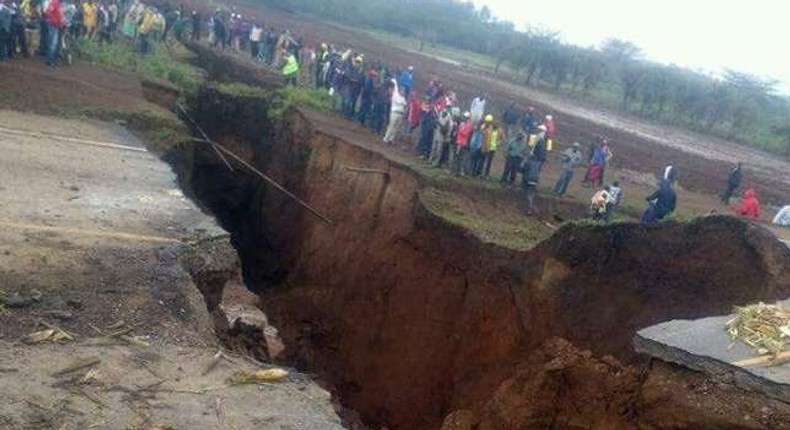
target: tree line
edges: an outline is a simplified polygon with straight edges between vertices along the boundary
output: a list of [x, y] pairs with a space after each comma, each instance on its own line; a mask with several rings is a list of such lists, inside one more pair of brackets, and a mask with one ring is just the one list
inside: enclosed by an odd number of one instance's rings
[[304, 12], [357, 26], [369, 27], [419, 39], [422, 43], [440, 44], [491, 56], [496, 74], [508, 73], [521, 84], [528, 86], [541, 86], [634, 113], [646, 118], [711, 134], [761, 148], [785, 156], [790, 156], [790, 101], [776, 92], [777, 82], [732, 70], [715, 77], [677, 66], [665, 65], [645, 60], [638, 47], [626, 41], [610, 39], [598, 47], [580, 47], [563, 42], [559, 33], [535, 28], [518, 31], [513, 23], [495, 18], [487, 7], [477, 8], [469, 1], [449, 0], [257, 0], [270, 6], [296, 12]]

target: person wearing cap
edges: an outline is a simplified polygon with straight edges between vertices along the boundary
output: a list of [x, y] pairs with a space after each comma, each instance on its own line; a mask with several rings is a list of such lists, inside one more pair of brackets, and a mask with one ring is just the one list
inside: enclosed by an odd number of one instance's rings
[[356, 114], [356, 110], [357, 102], [362, 91], [362, 83], [365, 74], [364, 70], [362, 57], [356, 52], [346, 63], [344, 67], [343, 104], [343, 112], [349, 119], [353, 119]]
[[500, 141], [504, 138], [504, 131], [497, 123], [493, 121], [493, 115], [486, 115], [485, 122], [489, 129], [484, 134], [483, 147], [482, 149], [484, 157], [484, 164], [483, 175], [485, 179], [489, 179], [490, 175], [491, 166]]
[[582, 161], [582, 154], [580, 149], [580, 145], [578, 142], [574, 142], [572, 146], [561, 153], [561, 171], [560, 176], [554, 187], [553, 191], [556, 196], [560, 197], [565, 194], [574, 174], [574, 170]]
[[470, 142], [472, 134], [474, 130], [474, 125], [471, 118], [471, 113], [467, 111], [463, 115], [463, 119], [458, 126], [455, 138], [455, 153], [453, 159], [452, 171], [456, 176], [460, 175], [467, 176], [470, 172]]
[[505, 167], [500, 181], [501, 183], [511, 185], [515, 183], [518, 171], [522, 165], [523, 159], [527, 146], [526, 142], [527, 136], [523, 131], [518, 131], [508, 142]]
[[542, 125], [538, 127], [538, 132], [535, 136], [534, 145], [532, 147], [527, 161], [522, 183], [523, 187], [529, 191], [528, 196], [528, 202], [531, 211], [534, 205], [534, 199], [535, 191], [539, 182], [540, 173], [547, 157], [546, 140], [546, 133], [545, 126]]
[[403, 124], [407, 105], [406, 99], [399, 90], [399, 86], [396, 79], [392, 79], [391, 82], [393, 86], [390, 111], [389, 123], [384, 138], [384, 142], [387, 144], [391, 144], [395, 143], [398, 136], [399, 131], [403, 128]]

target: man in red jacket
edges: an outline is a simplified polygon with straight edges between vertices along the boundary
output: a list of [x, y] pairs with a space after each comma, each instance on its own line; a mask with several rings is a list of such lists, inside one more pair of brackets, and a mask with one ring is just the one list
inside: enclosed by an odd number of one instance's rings
[[46, 64], [53, 67], [56, 65], [58, 53], [59, 32], [64, 26], [64, 22], [63, 9], [60, 0], [51, 0], [46, 5], [44, 9], [44, 19], [47, 25], [46, 56]]
[[756, 194], [755, 190], [750, 188], [744, 191], [742, 201], [740, 205], [736, 210], [736, 212], [738, 215], [750, 217], [755, 219], [759, 219], [760, 215], [760, 204]]
[[455, 148], [452, 167], [452, 171], [456, 176], [461, 175], [465, 176], [469, 174], [469, 143], [474, 127], [470, 112], [465, 112], [463, 115], [463, 119], [458, 126], [455, 139]]

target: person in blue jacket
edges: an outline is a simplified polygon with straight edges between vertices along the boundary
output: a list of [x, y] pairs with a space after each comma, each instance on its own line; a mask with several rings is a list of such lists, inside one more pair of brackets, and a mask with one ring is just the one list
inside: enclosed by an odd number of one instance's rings
[[413, 71], [414, 69], [411, 65], [408, 69], [401, 72], [398, 78], [398, 84], [401, 91], [404, 96], [407, 100], [410, 98], [411, 93], [414, 83], [414, 76]]

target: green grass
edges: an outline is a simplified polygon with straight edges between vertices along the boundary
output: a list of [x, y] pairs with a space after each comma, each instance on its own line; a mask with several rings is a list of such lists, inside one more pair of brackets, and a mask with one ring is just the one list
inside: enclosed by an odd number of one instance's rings
[[233, 96], [241, 97], [264, 98], [268, 98], [272, 96], [271, 91], [245, 84], [233, 82], [234, 83], [218, 83], [214, 86], [221, 92]]
[[453, 193], [433, 188], [426, 188], [420, 191], [420, 199], [426, 209], [434, 215], [449, 223], [463, 228], [471, 232], [484, 243], [491, 243], [511, 249], [520, 250], [529, 250], [553, 234], [553, 229], [549, 228], [540, 221], [532, 217], [522, 216], [509, 217], [503, 211], [502, 216], [488, 216], [466, 213], [458, 204], [458, 197]]
[[283, 118], [287, 112], [296, 107], [302, 107], [322, 112], [330, 112], [332, 109], [332, 99], [330, 95], [324, 91], [288, 86], [277, 91], [270, 107], [268, 114], [270, 119], [275, 120], [279, 120]]
[[99, 44], [82, 39], [80, 43], [80, 53], [81, 57], [98, 64], [132, 72], [145, 77], [167, 80], [187, 92], [195, 92], [199, 87], [202, 81], [201, 75], [194, 67], [182, 61], [185, 49], [179, 44], [166, 45], [158, 42], [152, 42], [152, 53], [142, 56], [132, 44], [119, 41], [112, 44]]

